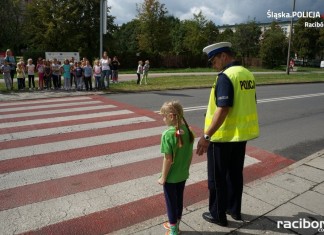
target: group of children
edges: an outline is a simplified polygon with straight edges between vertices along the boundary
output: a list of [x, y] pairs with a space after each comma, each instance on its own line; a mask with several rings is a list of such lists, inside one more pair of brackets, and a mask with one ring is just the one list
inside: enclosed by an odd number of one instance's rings
[[[118, 81], [115, 75], [114, 80], [111, 73], [104, 73], [103, 66], [100, 60], [94, 60], [94, 66], [92, 67], [89, 61], [85, 58], [77, 62], [73, 57], [69, 60], [65, 59], [62, 65], [56, 58], [51, 61], [39, 58], [36, 65], [33, 62], [31, 58], [27, 60], [27, 64], [26, 65], [22, 58], [16, 65], [16, 73], [18, 88], [18, 90], [26, 90], [26, 79], [28, 76], [28, 86], [29, 90], [36, 90], [35, 79], [35, 73], [37, 70], [39, 79], [38, 82], [38, 89], [41, 90], [45, 89], [48, 90], [57, 90], [62, 88], [67, 91], [71, 91], [73, 84], [76, 90], [80, 91], [85, 90], [93, 90], [92, 83], [92, 78], [94, 78], [95, 89], [98, 90], [105, 89], [105, 79], [107, 79], [106, 83], [109, 83], [109, 79], [113, 79], [113, 83]], [[11, 67], [6, 60], [0, 68], [6, 85], [7, 90], [13, 90], [13, 83], [14, 79], [10, 73]], [[120, 65], [117, 59], [115, 57], [113, 61]], [[62, 84], [62, 76], [64, 81]], [[114, 74], [118, 74], [116, 71]]]
[[[65, 59], [62, 66], [61, 62], [56, 59], [51, 60], [51, 61], [40, 58], [38, 60], [36, 66], [31, 58], [27, 60], [27, 64], [21, 59], [17, 64], [16, 70], [17, 76], [18, 90], [26, 90], [26, 77], [28, 77], [28, 87], [30, 91], [36, 89], [35, 82], [35, 73], [37, 70], [39, 79], [38, 82], [38, 89], [41, 90], [45, 89], [48, 90], [57, 90], [63, 88], [67, 91], [71, 91], [73, 84], [76, 90], [80, 91], [85, 90], [93, 90], [92, 83], [92, 77], [94, 80], [95, 90], [102, 90], [109, 87], [109, 79], [114, 83], [118, 83], [118, 70], [119, 62], [115, 56], [112, 61], [109, 57], [95, 60], [92, 68], [90, 61], [85, 58], [78, 62], [74, 61], [73, 56], [70, 60]], [[137, 84], [145, 83], [147, 85], [148, 72], [150, 67], [149, 60], [146, 60], [143, 66], [143, 61], [138, 61], [137, 74]], [[10, 73], [11, 66], [4, 60], [4, 65], [0, 68], [8, 91], [13, 89], [13, 79]], [[64, 81], [62, 85], [62, 81], [62, 76]]]
[[140, 60], [138, 62], [137, 72], [136, 73], [138, 78], [137, 80], [137, 84], [143, 85], [142, 84], [143, 79], [145, 83], [145, 85], [147, 85], [147, 81], [148, 73], [150, 67], [149, 62], [149, 60], [146, 60], [144, 65], [143, 66], [143, 62], [144, 61]]

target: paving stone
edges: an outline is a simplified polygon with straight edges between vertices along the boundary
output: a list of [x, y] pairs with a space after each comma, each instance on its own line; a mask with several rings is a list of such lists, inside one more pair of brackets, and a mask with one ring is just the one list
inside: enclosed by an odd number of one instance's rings
[[265, 214], [275, 208], [274, 206], [267, 203], [254, 197], [249, 195], [245, 193], [243, 193], [242, 202], [242, 219], [245, 221], [249, 221], [253, 220], [262, 215]]
[[324, 171], [318, 169], [311, 166], [306, 165], [302, 165], [298, 167], [289, 172], [289, 173], [311, 181], [319, 183], [324, 181]]
[[266, 181], [285, 189], [298, 194], [302, 193], [313, 187], [316, 183], [299, 177], [297, 176], [286, 173], [286, 174], [275, 176]]
[[324, 183], [320, 184], [313, 189], [313, 191], [319, 192], [320, 193], [324, 195]]
[[293, 199], [291, 202], [304, 208], [306, 208], [311, 211], [319, 215], [324, 215], [324, 195], [320, 193], [312, 191], [309, 191]]
[[246, 193], [265, 202], [274, 206], [277, 206], [288, 201], [296, 196], [297, 196], [297, 194], [293, 192], [289, 191], [270, 183], [266, 182], [262, 182], [255, 185], [249, 185], [249, 188], [246, 189]]
[[[280, 227], [290, 228], [292, 230], [298, 233], [299, 234], [307, 235], [311, 234], [315, 234], [318, 230], [319, 229], [314, 229], [303, 227], [304, 226], [299, 224], [299, 223], [304, 220], [309, 222], [313, 222], [314, 220], [321, 221], [324, 219], [324, 217], [322, 216], [295, 204], [291, 203], [287, 203], [270, 212], [265, 216], [276, 224], [276, 226], [280, 225]], [[278, 220], [280, 224], [282, 225], [278, 224]], [[291, 223], [296, 222], [293, 224]]]
[[324, 170], [324, 159], [323, 157], [320, 157], [316, 158], [311, 161], [306, 163], [306, 165], [312, 166], [316, 168]]
[[[184, 216], [183, 216], [182, 220], [184, 224], [190, 225], [194, 232], [195, 230], [197, 235], [198, 233], [205, 234], [225, 234], [231, 232], [231, 231], [236, 229], [241, 226], [244, 223], [240, 221], [235, 221], [229, 220], [229, 224], [228, 227], [224, 227], [213, 224], [206, 221], [201, 217], [203, 213], [208, 211], [207, 207], [193, 212]], [[182, 234], [186, 234], [188, 233], [184, 233]]]
[[277, 224], [272, 221], [266, 218], [260, 218], [252, 223], [231, 233], [232, 234], [258, 234], [269, 234], [273, 235], [290, 234], [295, 234], [295, 233], [286, 229], [282, 228], [277, 228]]

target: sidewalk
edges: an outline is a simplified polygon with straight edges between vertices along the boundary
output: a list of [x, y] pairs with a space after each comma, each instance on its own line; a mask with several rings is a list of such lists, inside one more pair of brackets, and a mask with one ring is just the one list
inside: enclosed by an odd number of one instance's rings
[[[192, 205], [184, 209], [184, 214], [180, 226], [181, 234], [287, 234], [324, 234], [324, 149], [302, 160], [297, 162], [282, 170], [270, 176], [245, 185], [244, 190], [242, 208], [242, 213], [243, 221], [235, 221], [228, 215], [229, 223], [228, 227], [221, 227], [217, 225], [206, 222], [202, 217], [202, 213], [207, 211], [208, 205], [208, 200]], [[113, 233], [115, 234], [136, 234], [140, 235], [145, 234], [164, 234], [165, 230], [161, 224], [167, 220], [167, 216], [161, 216]], [[319, 224], [322, 224], [322, 230], [319, 230]], [[283, 224], [279, 228], [277, 227], [279, 223]]]

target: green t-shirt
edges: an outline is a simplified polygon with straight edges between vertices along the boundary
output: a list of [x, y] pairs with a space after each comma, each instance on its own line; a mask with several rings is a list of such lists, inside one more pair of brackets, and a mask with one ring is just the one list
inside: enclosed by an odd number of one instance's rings
[[166, 182], [171, 183], [176, 183], [184, 181], [188, 179], [189, 175], [189, 169], [191, 161], [193, 150], [193, 143], [190, 143], [189, 132], [185, 125], [180, 126], [184, 133], [181, 136], [183, 141], [183, 145], [180, 149], [177, 145], [177, 139], [175, 134], [176, 130], [175, 127], [171, 126], [163, 132], [161, 139], [161, 153], [165, 154], [169, 154], [173, 156], [173, 164], [172, 164], [166, 180]]

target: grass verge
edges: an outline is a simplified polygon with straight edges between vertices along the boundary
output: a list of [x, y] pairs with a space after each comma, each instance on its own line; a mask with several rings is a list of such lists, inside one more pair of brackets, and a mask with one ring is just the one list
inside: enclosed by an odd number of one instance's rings
[[[111, 84], [110, 91], [113, 92], [135, 92], [155, 90], [183, 89], [188, 88], [202, 88], [211, 87], [214, 81], [216, 76], [203, 75], [196, 75], [194, 76], [171, 76], [165, 77], [149, 78], [148, 85], [137, 85], [135, 80], [133, 81], [129, 81], [121, 82], [117, 84]], [[314, 82], [324, 82], [324, 73], [313, 73], [301, 74], [295, 73], [290, 75], [282, 74], [255, 74], [256, 83], [257, 85], [274, 84], [305, 83]]]
[[[156, 90], [182, 89], [191, 88], [204, 88], [209, 87], [213, 84], [216, 77], [216, 71], [214, 75], [193, 75], [175, 76], [173, 75], [160, 77], [150, 78], [148, 80], [148, 85], [137, 85], [135, 80], [121, 82], [117, 84], [111, 84], [110, 89], [106, 92], [136, 92]], [[306, 73], [291, 73], [290, 75], [284, 74], [268, 73], [270, 74], [255, 74], [256, 82], [257, 85], [274, 84], [305, 83], [316, 82], [324, 82], [324, 73], [312, 72], [308, 72]], [[7, 92], [4, 83], [0, 83], [0, 92]], [[17, 91], [17, 84], [15, 81], [14, 86], [14, 90]]]

